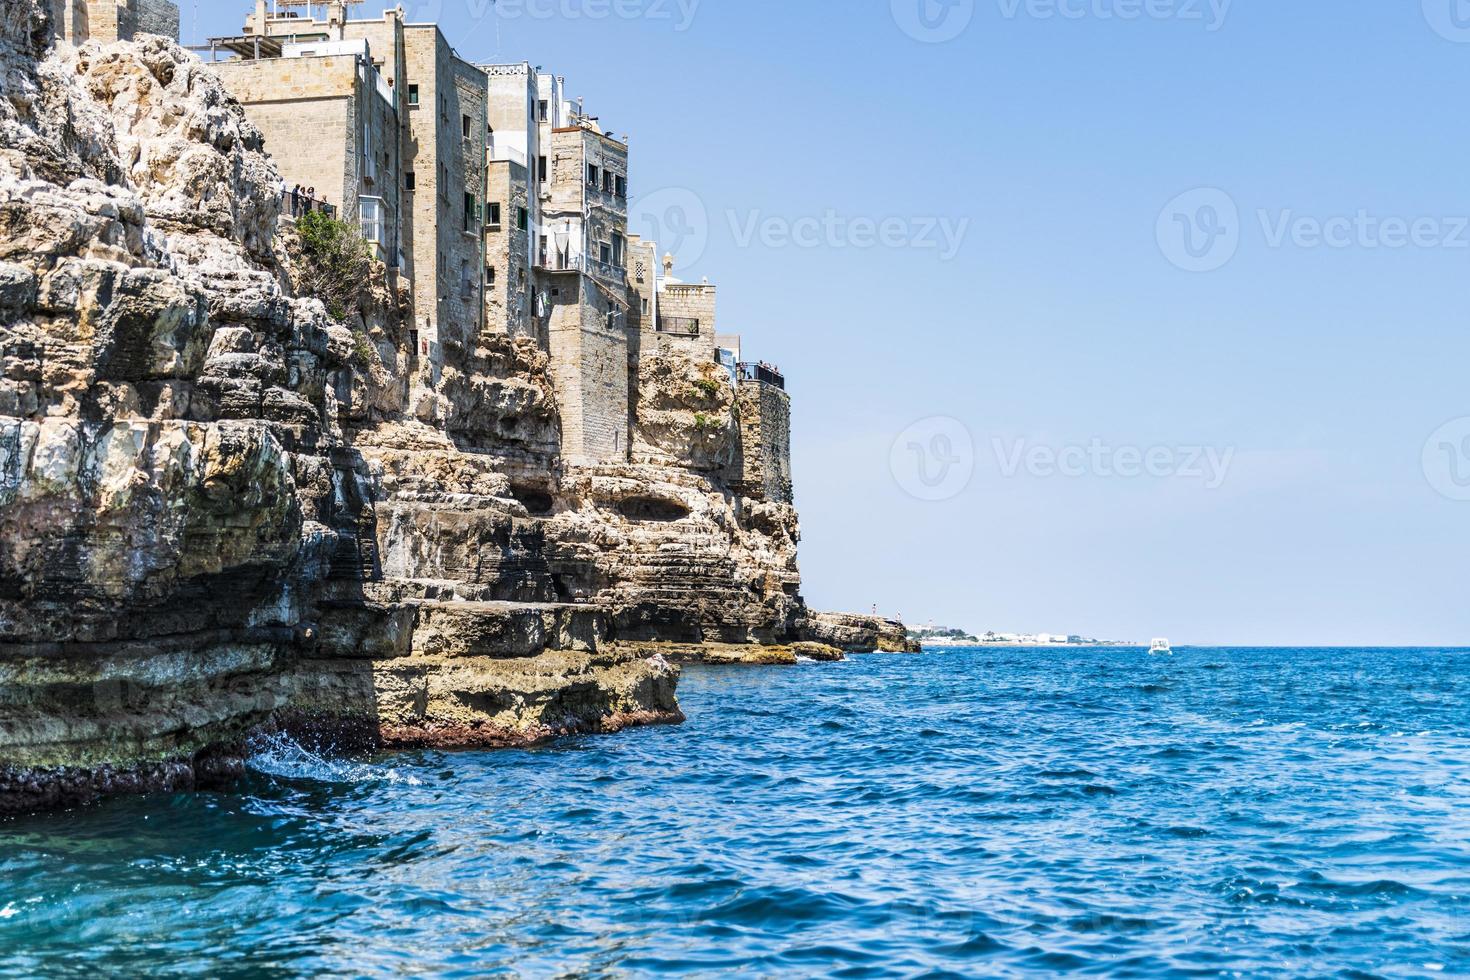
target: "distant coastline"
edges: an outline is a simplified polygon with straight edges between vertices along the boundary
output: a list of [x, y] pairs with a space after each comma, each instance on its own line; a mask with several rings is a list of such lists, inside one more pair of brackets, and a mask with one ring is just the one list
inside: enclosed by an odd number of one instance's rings
[[924, 648], [975, 647], [993, 646], [998, 647], [1048, 647], [1052, 648], [1081, 647], [1125, 647], [1148, 646], [1135, 641], [1115, 640], [1101, 640], [1076, 634], [1024, 633], [1003, 633], [990, 631], [977, 635], [953, 628], [940, 628], [932, 626], [909, 629], [910, 638], [922, 644]]

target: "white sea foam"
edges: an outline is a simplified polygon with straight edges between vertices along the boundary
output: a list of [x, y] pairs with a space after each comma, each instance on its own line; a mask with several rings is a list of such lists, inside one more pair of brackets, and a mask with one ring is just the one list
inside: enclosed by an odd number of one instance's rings
[[376, 781], [416, 786], [422, 782], [415, 776], [390, 767], [327, 757], [306, 749], [288, 735], [281, 733], [258, 735], [251, 743], [252, 754], [246, 759], [246, 765], [256, 772], [276, 778], [309, 780], [332, 783], [354, 783]]

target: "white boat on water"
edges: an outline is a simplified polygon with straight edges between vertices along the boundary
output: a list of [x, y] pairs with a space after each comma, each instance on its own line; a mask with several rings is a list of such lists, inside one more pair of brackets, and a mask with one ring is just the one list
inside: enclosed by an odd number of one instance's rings
[[1163, 638], [1157, 638], [1152, 641], [1149, 653], [1156, 656], [1172, 655], [1172, 649], [1168, 640]]

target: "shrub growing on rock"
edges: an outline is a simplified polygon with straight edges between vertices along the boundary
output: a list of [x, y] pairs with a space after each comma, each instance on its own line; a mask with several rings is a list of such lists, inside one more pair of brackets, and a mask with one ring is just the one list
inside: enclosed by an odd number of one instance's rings
[[370, 247], [357, 227], [318, 211], [308, 213], [297, 221], [297, 230], [301, 241], [303, 261], [298, 272], [298, 286], [304, 294], [320, 299], [334, 319], [343, 320], [355, 305], [360, 291], [370, 275], [372, 261]]

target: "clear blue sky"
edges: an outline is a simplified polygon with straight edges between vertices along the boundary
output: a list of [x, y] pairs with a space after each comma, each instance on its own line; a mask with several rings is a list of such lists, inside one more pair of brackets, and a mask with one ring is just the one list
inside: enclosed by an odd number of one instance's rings
[[[1455, 219], [1470, 215], [1470, 134], [1456, 105], [1470, 86], [1470, 32], [1449, 16], [1453, 0], [1302, 0], [1290, 2], [1194, 0], [1063, 0], [1068, 17], [1046, 0], [980, 0], [927, 8], [936, 31], [964, 30], [944, 44], [918, 41], [917, 0], [842, 3], [706, 0], [654, 0], [521, 0], [497, 16], [486, 0], [406, 3], [413, 17], [437, 19], [466, 58], [530, 62], [558, 72], [612, 130], [630, 132], [634, 198], [681, 187], [697, 195], [708, 247], [681, 275], [719, 283], [721, 327], [744, 333], [747, 355], [779, 363], [794, 397], [794, 450], [806, 595], [814, 607], [881, 610], [976, 629], [1070, 631], [1131, 640], [1166, 634], [1177, 642], [1470, 644], [1470, 604], [1465, 597], [1470, 505], [1435, 491], [1462, 470], [1424, 471], [1425, 442], [1444, 422], [1470, 415], [1470, 236]], [[1079, 477], [1005, 466], [1019, 439], [1025, 449], [1165, 447], [1181, 467], [1191, 446], [1233, 453], [1223, 479], [1104, 475], [1089, 457]], [[972, 480], [937, 502], [916, 499], [902, 444], [896, 478], [890, 448], [909, 425], [934, 415], [959, 419], [974, 443]], [[896, 218], [911, 240], [932, 220], [967, 227], [956, 254], [897, 242], [864, 248], [861, 222]], [[249, 3], [183, 0], [185, 35], [236, 32]], [[1167, 233], [1183, 219], [1202, 248], [1221, 227], [1230, 262], [1200, 273]], [[840, 222], [819, 248], [791, 244], [781, 232], [833, 213]], [[1381, 219], [1421, 220], [1419, 243], [1383, 248]], [[1187, 197], [1183, 211], [1164, 211], [1177, 196], [1200, 187], [1222, 190], [1240, 218]], [[1313, 239], [1311, 222], [1366, 214], [1330, 248]], [[967, 463], [963, 444], [935, 445], [925, 428], [919, 445]], [[1455, 427], [1442, 463], [1470, 466], [1459, 444]]]

